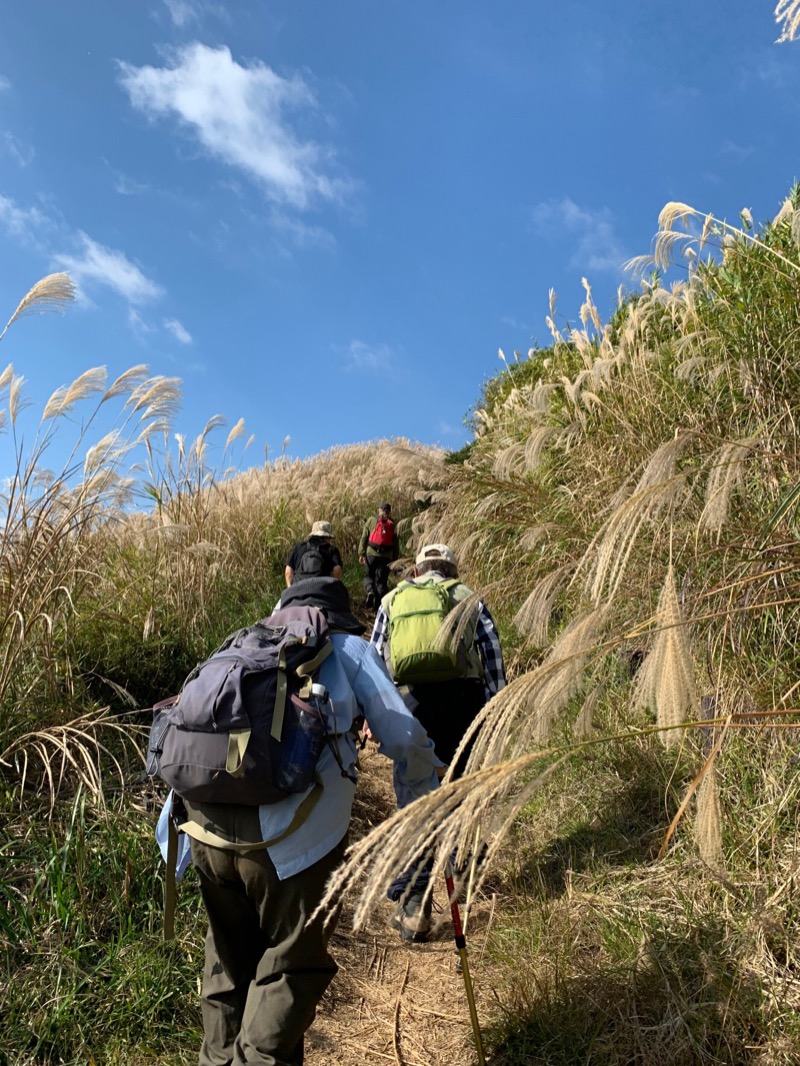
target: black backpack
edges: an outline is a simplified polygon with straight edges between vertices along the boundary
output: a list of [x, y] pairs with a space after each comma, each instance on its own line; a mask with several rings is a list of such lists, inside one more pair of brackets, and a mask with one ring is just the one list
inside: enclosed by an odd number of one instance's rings
[[313, 577], [330, 576], [332, 569], [329, 553], [327, 557], [320, 544], [309, 540], [296, 568], [293, 580]]
[[315, 607], [295, 606], [278, 609], [271, 617], [234, 633], [187, 677], [179, 695], [158, 705], [150, 733], [146, 773], [163, 780], [189, 802], [230, 803], [252, 805], [276, 803], [291, 793], [304, 792], [313, 781], [316, 763], [327, 735], [327, 716], [311, 690], [322, 662], [333, 649], [325, 615]]

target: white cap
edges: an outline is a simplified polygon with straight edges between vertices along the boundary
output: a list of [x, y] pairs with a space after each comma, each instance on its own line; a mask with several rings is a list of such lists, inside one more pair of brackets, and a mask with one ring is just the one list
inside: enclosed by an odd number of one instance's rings
[[457, 566], [456, 556], [448, 546], [444, 544], [438, 543], [423, 546], [419, 551], [416, 557], [415, 564], [419, 565], [427, 561], [440, 559]]

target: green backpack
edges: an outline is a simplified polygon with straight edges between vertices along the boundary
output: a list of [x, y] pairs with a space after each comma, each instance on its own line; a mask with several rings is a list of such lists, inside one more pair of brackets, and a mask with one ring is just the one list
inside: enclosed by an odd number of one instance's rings
[[391, 602], [390, 611], [390, 643], [391, 663], [395, 681], [399, 684], [442, 682], [465, 677], [467, 672], [467, 655], [462, 643], [454, 652], [449, 643], [439, 649], [436, 639], [446, 618], [454, 606], [449, 591], [461, 583], [455, 579], [438, 582], [433, 579], [423, 583], [401, 582]]

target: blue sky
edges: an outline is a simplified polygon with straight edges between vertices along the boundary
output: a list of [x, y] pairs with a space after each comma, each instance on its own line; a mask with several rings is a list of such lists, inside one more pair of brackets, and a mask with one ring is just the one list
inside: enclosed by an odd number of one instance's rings
[[611, 313], [619, 284], [637, 285], [621, 268], [624, 260], [649, 250], [660, 207], [674, 199], [734, 220], [744, 206], [759, 220], [775, 215], [793, 180], [799, 176], [800, 43], [778, 44], [772, 3], [747, 0], [579, 2], [575, 0], [441, 0], [305, 2], [301, 0], [30, 1], [4, 10], [0, 58], [0, 316], [5, 321], [29, 287], [50, 270], [70, 270], [81, 298], [64, 316], [21, 319], [6, 336], [0, 356], [28, 378], [27, 398], [40, 409], [52, 391], [91, 366], [106, 365], [112, 377], [138, 362], [184, 381], [184, 404], [175, 429], [196, 435], [214, 413], [244, 423], [255, 439], [249, 463], [277, 453], [288, 435], [290, 455], [307, 456], [331, 446], [397, 435], [456, 449], [468, 438], [462, 422], [484, 379], [502, 367], [497, 355], [547, 344], [548, 290], [557, 290], [559, 324], [576, 320], [587, 277], [603, 317]]

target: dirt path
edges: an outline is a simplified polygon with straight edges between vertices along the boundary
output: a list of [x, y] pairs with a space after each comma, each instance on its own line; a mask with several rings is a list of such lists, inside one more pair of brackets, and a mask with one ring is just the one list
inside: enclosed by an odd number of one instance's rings
[[[306, 1037], [306, 1066], [357, 1066], [390, 1063], [400, 1066], [468, 1066], [477, 1061], [463, 978], [457, 969], [452, 925], [448, 918], [425, 944], [406, 945], [388, 924], [394, 905], [383, 900], [367, 928], [354, 933], [345, 910], [332, 941], [332, 949], [341, 970], [320, 1006], [317, 1019]], [[394, 809], [390, 765], [371, 744], [362, 755], [363, 768], [352, 826], [354, 836], [365, 832]], [[482, 954], [493, 911], [491, 900], [479, 900], [471, 910], [466, 930], [479, 1019], [485, 1024], [491, 1006], [497, 1006], [491, 994], [488, 960]], [[447, 905], [445, 883], [434, 894], [435, 913]]]

